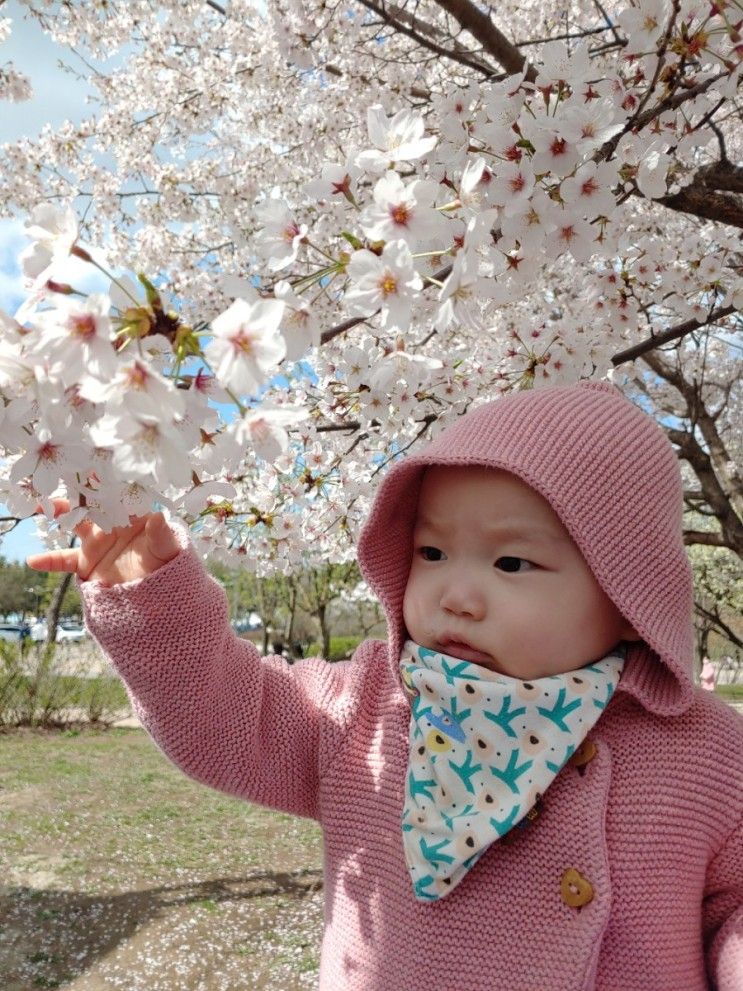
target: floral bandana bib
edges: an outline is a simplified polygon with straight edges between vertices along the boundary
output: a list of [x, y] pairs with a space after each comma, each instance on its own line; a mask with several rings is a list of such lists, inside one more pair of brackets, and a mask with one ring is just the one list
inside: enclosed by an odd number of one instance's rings
[[582, 669], [524, 682], [407, 641], [400, 658], [401, 677], [411, 700], [408, 771], [402, 824], [405, 855], [417, 900], [437, 901], [453, 890], [492, 842], [503, 836], [527, 816], [599, 718], [617, 686], [624, 663], [622, 647]]

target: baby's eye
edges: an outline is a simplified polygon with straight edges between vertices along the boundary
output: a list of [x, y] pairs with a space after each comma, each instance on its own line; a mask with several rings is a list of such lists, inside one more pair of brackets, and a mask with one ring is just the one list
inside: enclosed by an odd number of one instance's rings
[[438, 548], [431, 546], [421, 546], [418, 552], [425, 561], [438, 561], [444, 558], [443, 552]]
[[525, 559], [514, 556], [501, 556], [495, 563], [495, 567], [509, 573], [517, 573], [523, 571], [534, 569], [533, 563]]

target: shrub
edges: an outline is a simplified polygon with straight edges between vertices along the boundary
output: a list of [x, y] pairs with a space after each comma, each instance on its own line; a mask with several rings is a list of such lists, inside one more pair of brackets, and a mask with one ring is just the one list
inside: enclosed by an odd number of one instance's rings
[[127, 705], [126, 691], [118, 678], [106, 671], [94, 673], [90, 655], [75, 655], [73, 645], [40, 645], [27, 640], [20, 643], [0, 641], [0, 727], [31, 726], [50, 727], [72, 722], [110, 723]]

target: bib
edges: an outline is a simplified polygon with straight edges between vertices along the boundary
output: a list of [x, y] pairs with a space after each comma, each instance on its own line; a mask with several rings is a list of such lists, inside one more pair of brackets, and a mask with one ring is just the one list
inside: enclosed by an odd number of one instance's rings
[[411, 699], [408, 766], [402, 825], [405, 856], [417, 900], [438, 901], [456, 887], [492, 842], [505, 835], [530, 812], [599, 718], [617, 686], [625, 660], [621, 645], [602, 659], [577, 670], [527, 681], [519, 680], [407, 641], [400, 655], [401, 678]]

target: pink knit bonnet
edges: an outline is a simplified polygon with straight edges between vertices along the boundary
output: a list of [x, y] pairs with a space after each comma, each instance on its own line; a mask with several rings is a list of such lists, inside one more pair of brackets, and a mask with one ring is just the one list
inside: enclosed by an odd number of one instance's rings
[[666, 436], [656, 423], [608, 383], [584, 382], [574, 385], [515, 393], [475, 409], [441, 432], [425, 449], [398, 462], [384, 478], [359, 541], [359, 561], [362, 573], [386, 610], [390, 640], [390, 661], [396, 668], [404, 636], [402, 602], [412, 556], [412, 533], [421, 481], [427, 465], [478, 465], [510, 471], [540, 493], [551, 505], [578, 546], [600, 585], [645, 642], [631, 645], [620, 687], [658, 715], [675, 715], [685, 710], [692, 702], [693, 627], [691, 570], [682, 540], [682, 485], [678, 460]]

